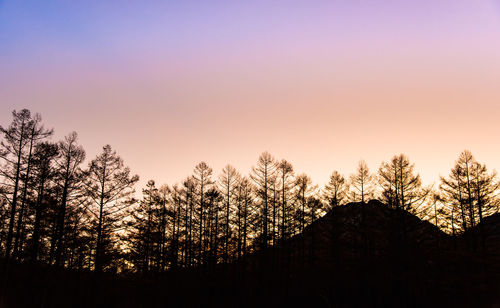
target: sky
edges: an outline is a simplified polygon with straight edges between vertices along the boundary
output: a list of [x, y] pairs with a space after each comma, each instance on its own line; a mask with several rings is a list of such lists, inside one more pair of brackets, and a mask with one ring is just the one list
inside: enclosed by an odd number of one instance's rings
[[273, 1], [96, 1], [42, 1], [0, 0], [0, 125], [7, 126], [11, 121], [11, 111], [27, 108], [42, 115], [45, 125], [55, 129], [54, 141], [76, 130], [90, 160], [109, 143], [141, 179], [141, 185], [151, 178], [160, 184], [175, 184], [190, 175], [197, 162], [206, 161], [217, 175], [228, 162], [246, 175], [264, 150], [293, 163], [296, 174], [304, 172], [322, 186], [334, 169], [347, 175], [353, 173], [360, 158], [366, 160], [372, 172], [376, 172], [381, 163], [400, 153], [407, 153], [426, 185], [438, 182], [440, 175], [446, 176], [462, 150], [468, 149], [491, 169], [500, 169], [500, 0], [342, 1]]

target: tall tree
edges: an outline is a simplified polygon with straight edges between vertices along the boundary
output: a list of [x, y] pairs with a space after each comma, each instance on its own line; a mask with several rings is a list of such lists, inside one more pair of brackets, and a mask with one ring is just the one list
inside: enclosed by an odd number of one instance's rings
[[294, 173], [292, 164], [287, 161], [283, 159], [279, 162], [277, 170], [280, 183], [281, 197], [281, 238], [286, 239], [290, 232], [290, 225], [289, 227], [291, 217], [289, 217], [292, 208], [291, 203], [292, 195], [292, 191], [294, 184], [294, 178], [293, 180]]
[[356, 173], [351, 175], [350, 180], [351, 192], [351, 199], [355, 202], [360, 202], [365, 203], [366, 200], [374, 197], [375, 190], [374, 185], [374, 177], [370, 172], [365, 160], [360, 160], [358, 166]]
[[271, 197], [271, 186], [276, 170], [276, 163], [274, 157], [266, 151], [260, 155], [256, 166], [252, 168], [251, 178], [255, 184], [256, 195], [260, 209], [259, 213], [258, 222], [260, 227], [259, 234], [262, 249], [267, 248], [269, 239], [269, 208]]
[[298, 214], [297, 216], [299, 224], [299, 229], [300, 233], [303, 233], [308, 220], [307, 213], [308, 209], [307, 204], [308, 199], [313, 193], [312, 181], [309, 176], [305, 174], [301, 174], [296, 177], [295, 181], [296, 191], [296, 199], [299, 206], [298, 209]]
[[81, 199], [82, 187], [84, 179], [84, 174], [80, 167], [85, 158], [85, 152], [82, 146], [78, 145], [78, 136], [76, 132], [72, 132], [61, 141], [58, 144], [59, 157], [56, 161], [58, 168], [58, 178], [56, 182], [62, 192], [57, 216], [56, 233], [54, 240], [53, 250], [55, 247], [55, 262], [58, 267], [62, 262], [62, 254], [65, 248], [64, 241], [68, 204], [74, 201], [79, 205], [78, 199]]
[[330, 209], [336, 206], [340, 206], [345, 199], [346, 199], [348, 191], [348, 186], [346, 181], [344, 177], [337, 171], [333, 171], [329, 178], [329, 182], [325, 186], [323, 190], [323, 198], [327, 204]]
[[236, 191], [240, 176], [236, 169], [230, 165], [228, 165], [223, 168], [222, 173], [219, 178], [219, 190], [224, 198], [225, 206], [225, 210], [224, 217], [225, 215], [224, 230], [224, 245], [223, 262], [226, 263], [229, 261], [229, 249], [231, 237], [231, 214], [235, 206]]
[[193, 223], [194, 203], [195, 185], [194, 181], [192, 177], [188, 177], [182, 182], [183, 186], [182, 191], [184, 207], [184, 237], [183, 262], [183, 266], [188, 267], [192, 266], [193, 234]]
[[213, 182], [211, 178], [213, 170], [204, 162], [202, 162], [195, 166], [193, 178], [195, 184], [197, 197], [196, 200], [197, 204], [198, 218], [198, 264], [200, 266], [203, 260], [203, 248], [204, 234], [203, 230], [204, 224], [204, 217], [207, 210], [206, 203], [206, 192], [210, 189], [213, 184]]
[[54, 180], [55, 174], [54, 161], [56, 156], [59, 154], [57, 145], [49, 143], [41, 143], [36, 147], [33, 159], [34, 179], [34, 185], [36, 185], [36, 202], [34, 203], [35, 219], [33, 229], [31, 249], [31, 261], [37, 261], [39, 252], [39, 248], [41, 225], [44, 218], [45, 212], [47, 206], [46, 198], [47, 190], [50, 180]]
[[180, 244], [180, 240], [182, 219], [182, 192], [178, 185], [174, 184], [171, 190], [171, 200], [173, 208], [173, 215], [171, 245], [170, 243], [171, 251], [171, 265], [173, 269], [177, 268], [179, 264], [179, 252], [181, 248]]
[[382, 197], [386, 204], [394, 208], [417, 211], [417, 206], [423, 204], [431, 189], [422, 187], [421, 179], [419, 174], [414, 175], [414, 164], [411, 164], [408, 157], [403, 154], [396, 155], [388, 162], [383, 162], [379, 170], [379, 182], [382, 188]]
[[114, 233], [119, 227], [120, 214], [132, 203], [130, 198], [134, 191], [133, 186], [140, 178], [136, 175], [131, 175], [129, 168], [124, 166], [123, 159], [114, 152], [109, 145], [103, 146], [103, 152], [90, 162], [86, 182], [86, 193], [90, 200], [88, 209], [95, 217], [95, 226], [96, 236], [94, 266], [95, 272], [101, 272], [105, 265], [104, 259], [109, 256], [106, 253], [114, 247], [111, 247]]
[[20, 189], [21, 173], [25, 168], [24, 162], [27, 156], [26, 149], [30, 143], [30, 135], [33, 125], [33, 120], [31, 116], [31, 111], [24, 109], [19, 112], [15, 111], [12, 112], [13, 120], [7, 129], [0, 125], [0, 131], [3, 135], [4, 139], [0, 144], [1, 157], [4, 161], [4, 166], [0, 169], [2, 173], [2, 192], [4, 196], [10, 203], [10, 214], [8, 220], [8, 228], [5, 246], [5, 257], [10, 258], [12, 247], [12, 243], [14, 235], [14, 231], [19, 189]]
[[149, 180], [143, 192], [143, 198], [136, 206], [131, 208], [129, 212], [132, 219], [128, 221], [129, 231], [126, 235], [125, 239], [130, 243], [130, 252], [129, 259], [142, 273], [155, 272], [160, 272], [164, 270], [166, 266], [167, 253], [166, 253], [168, 217], [172, 214], [169, 204], [170, 187], [164, 185], [158, 189], [153, 180]]
[[249, 179], [243, 176], [239, 180], [236, 191], [237, 195], [238, 204], [237, 213], [238, 241], [237, 248], [237, 254], [238, 260], [247, 256], [247, 250], [249, 239], [250, 228], [250, 224], [253, 202], [253, 187]]
[[472, 182], [472, 193], [479, 219], [479, 223], [482, 223], [484, 217], [495, 213], [498, 211], [500, 204], [500, 197], [498, 193], [500, 189], [500, 181], [498, 181], [496, 171], [489, 173], [485, 164], [482, 164], [477, 161], [473, 163], [471, 174]]
[[32, 118], [30, 122], [29, 133], [29, 144], [27, 158], [25, 163], [26, 167], [26, 171], [24, 173], [23, 180], [24, 184], [19, 212], [17, 219], [17, 223], [15, 240], [13, 253], [16, 258], [24, 242], [24, 227], [25, 223], [24, 220], [26, 209], [28, 195], [28, 191], [31, 187], [30, 182], [29, 184], [31, 174], [30, 173], [32, 169], [32, 156], [34, 147], [40, 142], [53, 134], [53, 130], [46, 130], [41, 123], [42, 120], [40, 114], [36, 113]]
[[486, 166], [476, 161], [470, 151], [465, 150], [460, 155], [447, 178], [441, 177], [441, 182], [440, 187], [444, 201], [455, 206], [458, 210], [457, 216], [460, 218], [462, 230], [465, 231], [477, 225], [477, 217], [480, 222], [486, 213], [490, 214], [494, 212], [498, 209], [499, 202], [497, 197], [498, 195], [499, 184], [497, 180], [496, 172], [488, 173]]

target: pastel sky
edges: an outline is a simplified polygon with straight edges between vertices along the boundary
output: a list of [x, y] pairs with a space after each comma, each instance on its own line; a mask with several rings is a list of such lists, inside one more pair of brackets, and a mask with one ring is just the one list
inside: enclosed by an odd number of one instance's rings
[[172, 184], [186, 177], [197, 163], [204, 160], [218, 173], [227, 162], [246, 174], [262, 152], [267, 150], [278, 158], [286, 158], [294, 164], [296, 172], [306, 172], [317, 183], [324, 185], [333, 169], [348, 174], [354, 170], [359, 159], [364, 158], [373, 172], [396, 153], [407, 153], [426, 183], [437, 181], [440, 174], [447, 175], [459, 153], [466, 148], [491, 169], [500, 169], [500, 0], [342, 1], [132, 1], [46, 1], [0, 0], [0, 124], [9, 125], [12, 110], [26, 108], [41, 113], [47, 126], [56, 128], [56, 141], [75, 129], [90, 159], [106, 144], [111, 144], [135, 173], [141, 175], [141, 186], [149, 179]]

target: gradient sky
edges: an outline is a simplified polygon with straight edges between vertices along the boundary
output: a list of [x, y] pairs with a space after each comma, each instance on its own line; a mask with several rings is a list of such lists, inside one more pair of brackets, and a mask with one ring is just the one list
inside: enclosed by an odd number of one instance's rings
[[41, 113], [46, 125], [56, 129], [55, 141], [75, 129], [90, 159], [106, 144], [111, 144], [135, 173], [141, 175], [141, 186], [149, 179], [172, 184], [185, 178], [199, 161], [205, 160], [218, 173], [227, 162], [246, 174], [265, 149], [278, 158], [286, 158], [294, 164], [296, 172], [306, 172], [316, 183], [324, 184], [334, 169], [347, 174], [354, 170], [359, 159], [364, 158], [373, 172], [382, 162], [401, 152], [408, 154], [426, 183], [437, 181], [440, 174], [447, 175], [459, 153], [466, 148], [491, 169], [500, 169], [500, 1], [424, 0], [416, 1], [133, 1], [42, 1], [0, 0], [0, 124], [10, 124], [12, 110], [26, 108]]

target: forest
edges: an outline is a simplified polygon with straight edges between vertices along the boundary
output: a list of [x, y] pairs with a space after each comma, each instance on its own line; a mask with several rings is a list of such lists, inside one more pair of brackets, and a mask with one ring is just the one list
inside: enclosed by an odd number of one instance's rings
[[[25, 109], [12, 112], [12, 122], [0, 128], [0, 250], [2, 254], [2, 297], [8, 304], [18, 301], [8, 297], [8, 285], [30, 276], [22, 271], [49, 272], [62, 281], [92, 281], [105, 278], [125, 285], [131, 281], [158, 279], [175, 291], [173, 279], [190, 281], [193, 294], [204, 298], [202, 290], [214, 275], [229, 277], [219, 285], [230, 288], [235, 274], [242, 289], [261, 276], [243, 275], [257, 268], [262, 275], [277, 277], [276, 284], [282, 285], [292, 275], [325, 281], [317, 269], [330, 264], [339, 279], [386, 268], [381, 262], [391, 268], [420, 254], [437, 258], [435, 264], [456, 263], [444, 276], [466, 263], [472, 267], [471, 282], [483, 279], [482, 272], [498, 273], [489, 265], [495, 262], [488, 256], [500, 252], [496, 243], [485, 235], [492, 230], [500, 228], [499, 221], [494, 219], [500, 208], [500, 180], [495, 171], [491, 171], [467, 149], [460, 153], [448, 175], [431, 186], [424, 186], [414, 164], [406, 154], [396, 154], [372, 171], [364, 161], [359, 161], [355, 174], [345, 175], [333, 170], [325, 187], [317, 186], [307, 174], [297, 172], [290, 161], [275, 158], [268, 152], [261, 153], [249, 174], [242, 174], [229, 164], [217, 173], [204, 161], [194, 166], [192, 174], [172, 185], [149, 180], [144, 188], [136, 187], [139, 179], [110, 145], [105, 145], [96, 157], [88, 159], [75, 131], [70, 133], [62, 140], [52, 141], [53, 130], [46, 128], [39, 114]], [[402, 278], [387, 278], [392, 287], [402, 281], [411, 281], [401, 297], [426, 298], [410, 292], [422, 293], [429, 277], [408, 279], [418, 268], [404, 263], [401, 268]], [[360, 292], [367, 298], [373, 298], [372, 287], [351, 286], [346, 282], [340, 288], [353, 299]], [[490, 274], [488, 287], [499, 288], [499, 276]], [[244, 303], [218, 304], [205, 302], [194, 306], [244, 306]], [[327, 242], [336, 248], [345, 242], [345, 249], [328, 252]], [[345, 295], [335, 306], [349, 306]], [[462, 303], [454, 292], [442, 302], [454, 297], [458, 306]], [[371, 264], [369, 271], [358, 268], [359, 264]], [[413, 306], [399, 301], [390, 302], [395, 306]], [[379, 284], [364, 276], [370, 286]], [[267, 297], [263, 294], [245, 296], [255, 298]], [[387, 246], [378, 242], [389, 237]], [[414, 265], [427, 257], [415, 258]], [[39, 286], [23, 286], [37, 291]], [[107, 284], [106, 294], [114, 294]], [[350, 219], [355, 221], [349, 230]], [[82, 306], [96, 306], [90, 302]], [[381, 302], [370, 302], [376, 307]], [[429, 237], [432, 244], [423, 241]]]

